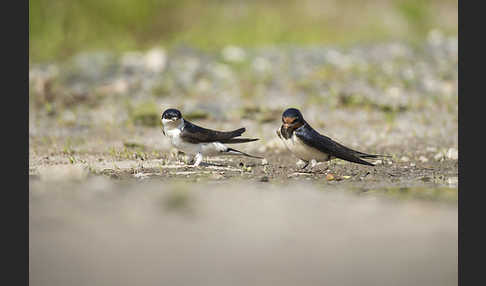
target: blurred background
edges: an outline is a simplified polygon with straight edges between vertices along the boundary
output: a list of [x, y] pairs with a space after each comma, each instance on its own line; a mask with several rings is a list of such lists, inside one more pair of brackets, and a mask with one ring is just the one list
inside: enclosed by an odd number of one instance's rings
[[[307, 110], [307, 117], [321, 127], [337, 116], [336, 109], [354, 109], [377, 112], [391, 127], [407, 111], [426, 105], [431, 108], [447, 108], [454, 116], [457, 105], [457, 1], [440, 0], [294, 1], [251, 1], [85, 0], [74, 1], [46, 0], [29, 0], [29, 93], [31, 134], [49, 134], [67, 128], [69, 132], [98, 126], [122, 128], [138, 126], [159, 127], [159, 117], [163, 109], [170, 107], [183, 109], [188, 119], [203, 119], [234, 120], [254, 120], [256, 134], [264, 137], [269, 131], [259, 125], [278, 122], [282, 110], [290, 105]], [[317, 117], [324, 109], [330, 118]], [[367, 140], [372, 145], [376, 143], [377, 137]], [[355, 122], [362, 122], [364, 114], [358, 116]], [[332, 131], [331, 135], [346, 136]]]
[[64, 59], [84, 50], [100, 50], [121, 51], [147, 49], [157, 45], [168, 47], [179, 45], [188, 45], [206, 50], [217, 50], [229, 44], [247, 47], [276, 44], [297, 44], [301, 45], [316, 44], [348, 45], [359, 42], [368, 42], [388, 40], [404, 40], [413, 42], [423, 40], [431, 29], [438, 29], [446, 35], [456, 35], [458, 30], [457, 19], [457, 1], [449, 0], [322, 0], [295, 0], [265, 1], [249, 0], [245, 1], [233, 0], [180, 1], [162, 0], [83, 0], [72, 1], [51, 0], [29, 0], [29, 53], [31, 62]]

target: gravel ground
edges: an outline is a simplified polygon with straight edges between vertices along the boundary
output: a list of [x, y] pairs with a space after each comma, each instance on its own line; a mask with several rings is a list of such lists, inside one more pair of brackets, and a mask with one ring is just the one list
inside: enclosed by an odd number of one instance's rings
[[281, 113], [288, 107], [298, 107], [311, 125], [326, 135], [350, 147], [367, 152], [393, 155], [392, 159], [378, 162], [392, 168], [396, 167], [444, 170], [446, 174], [445, 181], [456, 181], [449, 167], [458, 158], [457, 91], [457, 38], [446, 38], [436, 31], [431, 31], [427, 41], [421, 45], [412, 46], [397, 42], [353, 47], [342, 49], [327, 47], [270, 47], [251, 50], [230, 46], [222, 50], [220, 54], [207, 54], [186, 48], [171, 51], [155, 48], [146, 52], [133, 52], [117, 55], [106, 53], [88, 53], [77, 56], [68, 62], [32, 65], [30, 72], [30, 98], [29, 135], [30, 174], [38, 176], [44, 166], [80, 163], [99, 174], [105, 168], [117, 169], [112, 163], [129, 160], [131, 164], [129, 171], [145, 164], [163, 166], [177, 162], [168, 140], [161, 135], [160, 114], [168, 107], [179, 107], [185, 117], [201, 125], [216, 129], [233, 129], [243, 126], [247, 128], [246, 136], [261, 138], [258, 142], [238, 146], [241, 150], [265, 156], [272, 165], [293, 163], [280, 156], [285, 149], [274, 133], [280, 124]]
[[[457, 37], [446, 37], [432, 30], [426, 42], [414, 46], [398, 42], [354, 46], [346, 48], [323, 46], [297, 47], [285, 46], [250, 49], [228, 46], [219, 53], [206, 53], [185, 47], [168, 51], [161, 48], [120, 54], [105, 52], [83, 53], [63, 63], [31, 64], [29, 76], [30, 88], [29, 143], [30, 205], [30, 279], [33, 285], [195, 285], [297, 285], [457, 285], [458, 100]], [[161, 132], [160, 115], [168, 107], [176, 107], [195, 124], [215, 129], [248, 128], [244, 136], [259, 137], [260, 141], [234, 146], [242, 151], [266, 157], [262, 160], [235, 157], [207, 158], [200, 169], [184, 164], [185, 156], [173, 149]], [[281, 113], [288, 107], [297, 107], [315, 129], [345, 145], [369, 153], [387, 154], [392, 157], [375, 161], [376, 167], [361, 166], [339, 160], [318, 165], [311, 173], [300, 172], [296, 158], [287, 155], [275, 132], [280, 124]]]

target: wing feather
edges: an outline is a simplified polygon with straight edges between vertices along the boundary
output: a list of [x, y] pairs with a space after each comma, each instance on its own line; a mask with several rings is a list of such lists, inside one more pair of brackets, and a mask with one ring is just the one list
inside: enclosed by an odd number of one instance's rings
[[190, 121], [185, 121], [185, 125], [181, 133], [181, 138], [185, 141], [192, 143], [208, 143], [212, 142], [229, 143], [240, 143], [254, 141], [259, 139], [252, 139], [242, 138], [232, 139], [239, 136], [247, 130], [245, 128], [241, 128], [231, 131], [226, 132], [213, 130], [201, 127], [189, 122]]
[[316, 149], [320, 151], [341, 159], [352, 162], [371, 166], [375, 165], [359, 158], [362, 157], [375, 156], [353, 150], [338, 143], [334, 141], [330, 138], [326, 136], [322, 135], [316, 131], [306, 123], [306, 124], [299, 128], [294, 131], [299, 138], [307, 145]]

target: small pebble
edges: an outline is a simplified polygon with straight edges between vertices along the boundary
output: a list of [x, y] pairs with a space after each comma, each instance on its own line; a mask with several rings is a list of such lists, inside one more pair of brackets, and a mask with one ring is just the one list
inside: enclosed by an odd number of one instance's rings
[[447, 180], [447, 184], [452, 185], [454, 185], [458, 183], [458, 177], [449, 177]]
[[326, 180], [331, 181], [335, 179], [335, 177], [330, 173], [326, 175]]
[[446, 154], [446, 157], [449, 159], [453, 160], [457, 160], [458, 158], [458, 150], [454, 148], [449, 148]]
[[301, 168], [306, 164], [303, 160], [299, 160], [296, 164], [299, 168]]
[[444, 154], [441, 152], [437, 153], [434, 157], [434, 159], [438, 161], [443, 159], [444, 158]]
[[146, 173], [138, 172], [140, 173], [136, 173], [133, 175], [136, 179], [137, 178], [141, 180], [146, 179], [151, 175], [153, 174], [151, 173]]
[[424, 162], [428, 162], [428, 158], [427, 158], [424, 156], [420, 156], [419, 159], [420, 161], [426, 163]]
[[226, 46], [222, 51], [222, 55], [225, 60], [229, 62], [239, 63], [245, 61], [246, 59], [246, 52], [242, 48], [235, 46], [229, 45], [231, 46]]
[[290, 178], [300, 176], [312, 176], [312, 174], [308, 173], [303, 173], [295, 172], [291, 174], [288, 174], [287, 177]]
[[165, 68], [167, 60], [167, 56], [165, 50], [159, 48], [155, 48], [151, 50], [146, 53], [145, 58], [145, 65], [147, 69], [153, 72], [160, 72]]
[[428, 152], [436, 152], [437, 150], [437, 148], [433, 147], [427, 147], [426, 150]]
[[400, 160], [403, 162], [407, 162], [411, 160], [407, 157], [405, 156], [403, 156], [403, 158], [402, 156]]

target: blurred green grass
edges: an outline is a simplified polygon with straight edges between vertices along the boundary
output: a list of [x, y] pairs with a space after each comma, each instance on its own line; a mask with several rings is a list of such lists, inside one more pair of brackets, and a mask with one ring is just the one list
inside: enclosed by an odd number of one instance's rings
[[457, 34], [457, 1], [447, 0], [370, 0], [366, 1], [334, 0], [319, 1], [315, 0], [234, 1], [208, 0], [204, 1], [174, 0], [81, 0], [73, 1], [51, 0], [29, 0], [29, 54], [30, 62], [61, 60], [81, 51], [94, 50], [108, 50], [114, 52], [149, 48], [155, 45], [161, 45], [169, 48], [175, 45], [186, 45], [204, 50], [216, 50], [226, 45], [231, 44], [247, 47], [275, 44], [325, 44], [342, 45], [383, 40], [421, 41], [431, 29], [438, 29], [447, 34]]

